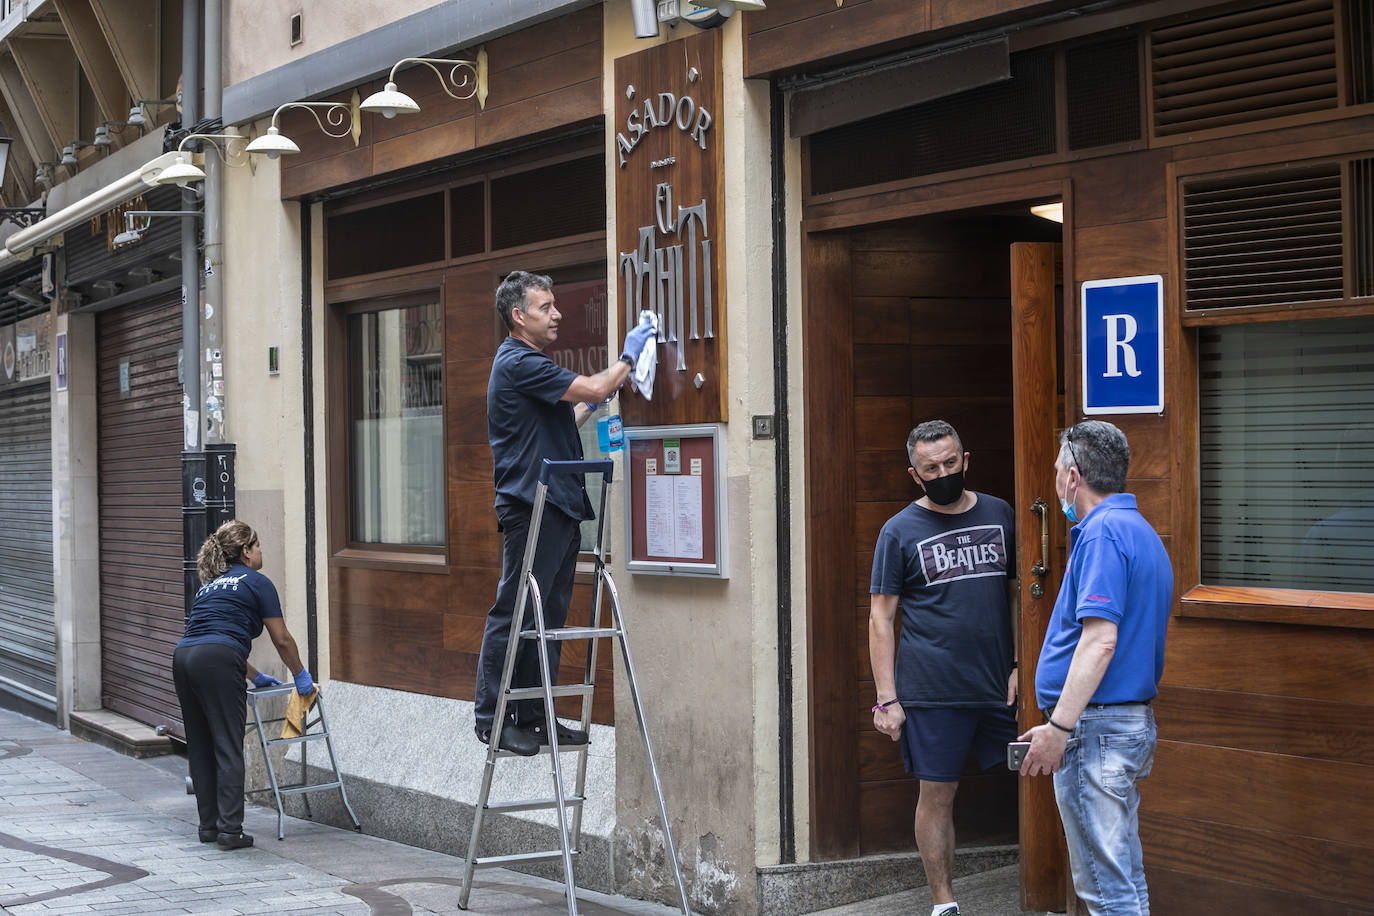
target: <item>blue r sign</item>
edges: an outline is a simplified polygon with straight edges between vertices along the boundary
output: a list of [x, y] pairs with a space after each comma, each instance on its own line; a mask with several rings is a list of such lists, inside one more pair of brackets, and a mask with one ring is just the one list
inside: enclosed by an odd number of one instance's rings
[[1156, 275], [1130, 278], [1086, 281], [1082, 285], [1082, 350], [1083, 410], [1085, 414], [1163, 413], [1163, 277]]

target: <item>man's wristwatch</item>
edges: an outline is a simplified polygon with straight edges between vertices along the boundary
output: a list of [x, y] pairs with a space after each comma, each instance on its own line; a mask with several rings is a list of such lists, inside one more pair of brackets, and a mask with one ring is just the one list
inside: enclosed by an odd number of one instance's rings
[[618, 359], [619, 362], [623, 362], [632, 367], [634, 366], [634, 360], [630, 357], [622, 354]]

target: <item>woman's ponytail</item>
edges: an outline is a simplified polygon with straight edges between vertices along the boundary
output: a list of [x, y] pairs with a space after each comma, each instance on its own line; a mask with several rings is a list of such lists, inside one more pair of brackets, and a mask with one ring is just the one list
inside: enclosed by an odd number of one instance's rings
[[224, 574], [232, 564], [241, 561], [244, 549], [258, 539], [251, 526], [237, 520], [232, 520], [223, 524], [204, 542], [199, 551], [197, 559], [198, 574], [203, 585]]

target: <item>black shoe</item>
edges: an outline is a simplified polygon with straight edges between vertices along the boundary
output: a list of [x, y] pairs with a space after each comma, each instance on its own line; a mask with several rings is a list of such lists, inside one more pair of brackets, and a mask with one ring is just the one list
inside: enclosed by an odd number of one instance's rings
[[[507, 723], [502, 729], [500, 739], [500, 749], [512, 752], [520, 756], [532, 756], [538, 753], [540, 744], [531, 732], [516, 725]], [[478, 739], [485, 744], [490, 744], [490, 729], [478, 730]]]
[[216, 842], [218, 835], [218, 831], [213, 828], [209, 829], [198, 829], [198, 835], [200, 843], [211, 843]]
[[[560, 721], [556, 721], [556, 732], [558, 744], [562, 747], [570, 747], [583, 746], [589, 743], [589, 737], [587, 732], [566, 726]], [[544, 723], [540, 723], [535, 725], [530, 729], [538, 741], [540, 746], [545, 746], [549, 744]]]
[[254, 845], [254, 837], [240, 832], [238, 833], [220, 833], [217, 835], [216, 842], [220, 849], [230, 850], [250, 847]]

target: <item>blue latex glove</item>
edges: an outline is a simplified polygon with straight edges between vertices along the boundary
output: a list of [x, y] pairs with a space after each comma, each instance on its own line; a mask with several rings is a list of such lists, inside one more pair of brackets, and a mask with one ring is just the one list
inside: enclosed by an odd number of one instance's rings
[[652, 323], [649, 319], [645, 318], [633, 329], [626, 336], [621, 358], [630, 360], [632, 365], [642, 352], [646, 343], [655, 334]]
[[264, 673], [259, 672], [252, 680], [254, 688], [261, 688], [281, 685], [280, 681], [273, 677]]
[[314, 689], [314, 682], [308, 669], [303, 668], [300, 672], [293, 676], [296, 691], [303, 696], [309, 695]]

